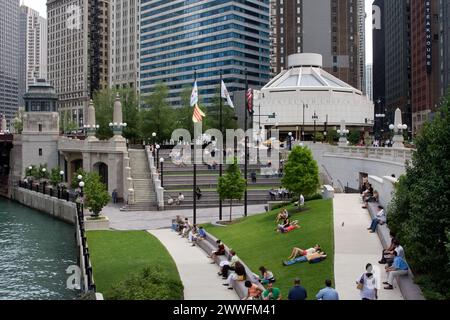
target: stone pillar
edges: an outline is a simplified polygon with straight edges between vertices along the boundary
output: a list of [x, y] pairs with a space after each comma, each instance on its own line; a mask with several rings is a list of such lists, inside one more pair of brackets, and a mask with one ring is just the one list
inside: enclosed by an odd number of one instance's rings
[[90, 100], [90, 103], [88, 109], [88, 115], [86, 128], [87, 130], [88, 140], [97, 140], [95, 137], [96, 132], [97, 128], [96, 121], [95, 109], [94, 104], [92, 100]]
[[339, 141], [339, 145], [340, 147], [347, 146], [347, 135], [349, 132], [350, 131], [346, 129], [345, 120], [342, 120], [341, 123], [339, 131], [338, 129], [338, 133], [340, 136]]
[[3, 113], [1, 123], [1, 131], [2, 133], [6, 133], [7, 131], [7, 124], [5, 115]]
[[397, 108], [395, 112], [395, 114], [394, 125], [390, 127], [394, 132], [393, 143], [393, 147], [396, 148], [404, 148], [404, 143], [403, 130], [405, 125], [402, 124], [402, 114], [401, 109]]

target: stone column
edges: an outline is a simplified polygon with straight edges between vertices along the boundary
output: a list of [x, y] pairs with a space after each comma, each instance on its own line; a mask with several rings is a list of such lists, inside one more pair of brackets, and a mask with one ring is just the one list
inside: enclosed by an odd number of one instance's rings
[[338, 133], [340, 136], [339, 141], [339, 145], [340, 147], [347, 146], [347, 134], [350, 132], [346, 129], [345, 120], [342, 120], [340, 126], [340, 130], [339, 128]]
[[7, 124], [5, 115], [3, 113], [1, 123], [1, 131], [2, 133], [6, 133], [7, 131]]
[[395, 112], [394, 124], [393, 129], [391, 125], [391, 130], [395, 131], [394, 132], [393, 143], [393, 147], [396, 148], [404, 148], [403, 125], [404, 126], [402, 123], [402, 114], [401, 109], [397, 108]]
[[88, 109], [87, 130], [88, 140], [98, 140], [95, 136], [97, 128], [96, 121], [95, 109], [94, 104], [92, 100], [90, 100], [90, 103]]

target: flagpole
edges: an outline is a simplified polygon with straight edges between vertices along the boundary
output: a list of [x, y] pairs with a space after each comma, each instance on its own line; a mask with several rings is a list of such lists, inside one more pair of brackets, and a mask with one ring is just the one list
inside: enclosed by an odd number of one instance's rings
[[[196, 193], [197, 185], [197, 179], [196, 175], [197, 175], [196, 154], [196, 150], [197, 138], [195, 135], [196, 130], [195, 129], [195, 122], [194, 125], [194, 160], [193, 169], [194, 169], [193, 176], [193, 224], [195, 225], [197, 221], [197, 197]], [[194, 76], [194, 84], [196, 83], [197, 79], [197, 73], [195, 69]]]
[[245, 193], [244, 198], [244, 216], [247, 217], [248, 213], [248, 207], [247, 209], [248, 201], [248, 190], [247, 192], [248, 184], [248, 180], [247, 182], [248, 176], [248, 143], [247, 137], [248, 123], [248, 101], [247, 97], [248, 89], [248, 75], [247, 68], [245, 68], [245, 95], [244, 93], [245, 101], [245, 112], [244, 110], [245, 118], [244, 128], [245, 136], [245, 149], [244, 156], [245, 158], [244, 173], [246, 185]]
[[[219, 124], [222, 135], [224, 134], [223, 121], [223, 103], [222, 90], [223, 90], [222, 86], [223, 78], [222, 73], [222, 69], [220, 69], [220, 96], [219, 117]], [[223, 162], [224, 158], [223, 153], [224, 155], [223, 148], [223, 140], [222, 143], [222, 149], [220, 150], [221, 154], [219, 168], [219, 177], [223, 177]], [[223, 216], [223, 203], [221, 198], [219, 196], [219, 221], [221, 221]]]

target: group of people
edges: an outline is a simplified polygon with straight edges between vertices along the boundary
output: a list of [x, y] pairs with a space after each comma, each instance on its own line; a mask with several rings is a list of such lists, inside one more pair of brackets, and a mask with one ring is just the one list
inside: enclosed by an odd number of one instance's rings
[[281, 200], [289, 199], [290, 197], [290, 193], [287, 189], [280, 186], [278, 189], [274, 189], [272, 188], [269, 192], [270, 197], [272, 201]]
[[374, 191], [373, 186], [367, 181], [365, 181], [362, 186], [360, 191], [361, 193], [362, 200], [364, 204], [362, 208], [367, 208], [369, 202], [378, 202], [379, 200], [379, 195], [377, 191]]
[[277, 224], [277, 228], [274, 230], [281, 233], [286, 233], [294, 230], [300, 228], [298, 224], [298, 220], [294, 220], [292, 221], [290, 220], [288, 211], [284, 208], [277, 216], [275, 221]]
[[193, 246], [197, 243], [195, 242], [204, 240], [206, 237], [206, 233], [203, 227], [195, 224], [191, 224], [188, 218], [183, 218], [179, 215], [177, 215], [175, 220], [172, 223], [172, 229], [179, 234], [182, 238], [187, 238], [189, 243]]
[[322, 261], [327, 258], [327, 254], [324, 252], [319, 244], [316, 244], [315, 246], [308, 249], [303, 249], [296, 247], [293, 248], [291, 254], [287, 259], [282, 261], [283, 266], [290, 266], [299, 263], [307, 262], [312, 263], [317, 263]]
[[185, 200], [184, 194], [180, 193], [179, 194], [175, 199], [170, 195], [169, 194], [167, 202], [170, 206], [174, 204], [179, 205]]

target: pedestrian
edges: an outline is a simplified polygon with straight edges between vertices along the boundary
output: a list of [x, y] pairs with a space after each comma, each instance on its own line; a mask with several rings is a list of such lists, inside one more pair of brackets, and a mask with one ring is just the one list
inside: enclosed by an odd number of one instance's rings
[[197, 200], [200, 200], [202, 196], [202, 192], [200, 188], [200, 187], [197, 186], [196, 191]]
[[112, 193], [112, 199], [114, 204], [116, 204], [118, 202], [117, 199], [117, 191], [115, 188]]
[[373, 267], [370, 263], [366, 265], [366, 272], [361, 275], [356, 281], [357, 287], [360, 291], [360, 295], [362, 300], [378, 300], [378, 281], [375, 277], [373, 273]]
[[332, 281], [328, 279], [325, 282], [325, 288], [319, 291], [316, 297], [319, 300], [339, 300], [339, 296], [337, 291], [333, 288], [332, 287]]
[[255, 171], [252, 171], [251, 173], [251, 177], [252, 183], [256, 183], [257, 181], [257, 175]]
[[298, 278], [294, 280], [294, 287], [290, 289], [288, 296], [288, 300], [306, 300], [307, 296], [307, 292], [305, 288], [300, 285], [300, 278], [299, 280]]

